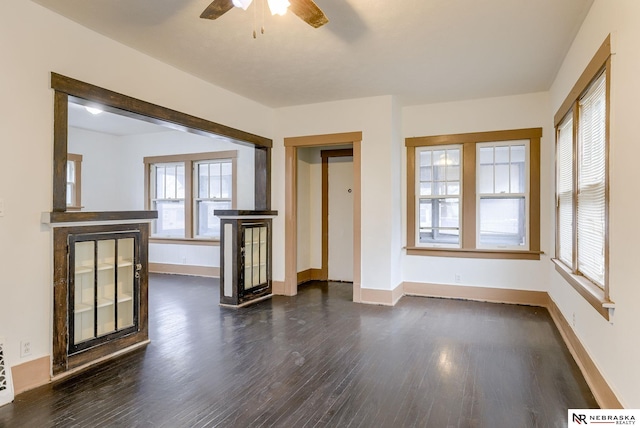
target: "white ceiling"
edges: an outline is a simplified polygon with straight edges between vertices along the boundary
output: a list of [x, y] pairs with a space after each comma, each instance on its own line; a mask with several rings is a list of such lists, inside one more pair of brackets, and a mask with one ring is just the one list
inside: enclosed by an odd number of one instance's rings
[[70, 102], [68, 104], [68, 126], [112, 135], [117, 136], [139, 135], [153, 133], [173, 131], [170, 128], [141, 120], [132, 118], [119, 114], [103, 111], [98, 114], [93, 114], [86, 110], [84, 106]]
[[518, 94], [548, 90], [569, 47], [593, 0], [314, 0], [329, 18], [329, 24], [314, 30], [290, 12], [283, 17], [264, 15], [265, 34], [253, 39], [254, 9], [260, 26], [262, 1], [258, 0], [246, 11], [234, 8], [216, 21], [200, 19], [199, 15], [212, 0], [32, 0], [87, 27], [212, 83], [271, 107], [279, 107], [381, 95], [395, 95], [403, 105], [409, 105]]

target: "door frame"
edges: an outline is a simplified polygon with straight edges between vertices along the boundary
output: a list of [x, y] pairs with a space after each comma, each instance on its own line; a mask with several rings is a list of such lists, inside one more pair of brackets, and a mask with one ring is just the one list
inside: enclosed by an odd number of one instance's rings
[[321, 150], [322, 166], [322, 239], [322, 254], [321, 277], [325, 280], [329, 280], [328, 271], [329, 243], [329, 226], [328, 222], [329, 208], [329, 185], [328, 187], [329, 158], [346, 157], [353, 157], [353, 149], [335, 149], [331, 150]]
[[354, 302], [361, 302], [361, 154], [362, 132], [356, 132], [316, 135], [284, 138], [285, 154], [285, 267], [284, 294], [291, 296], [297, 295], [297, 180], [298, 147], [318, 147], [351, 144], [353, 148], [353, 162], [354, 178], [353, 182], [354, 204], [354, 216], [353, 223], [354, 227], [353, 246], [354, 250], [353, 297]]

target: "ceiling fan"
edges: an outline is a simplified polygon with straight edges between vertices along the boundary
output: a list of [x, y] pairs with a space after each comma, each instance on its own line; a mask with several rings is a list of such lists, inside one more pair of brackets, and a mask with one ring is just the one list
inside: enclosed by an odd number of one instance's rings
[[[272, 13], [282, 15], [286, 14], [287, 7], [296, 15], [314, 28], [318, 28], [329, 22], [328, 19], [319, 7], [315, 4], [313, 0], [268, 0], [269, 7]], [[240, 7], [246, 10], [253, 0], [214, 0], [203, 12], [200, 16], [201, 18], [215, 20], [230, 10], [235, 6]]]

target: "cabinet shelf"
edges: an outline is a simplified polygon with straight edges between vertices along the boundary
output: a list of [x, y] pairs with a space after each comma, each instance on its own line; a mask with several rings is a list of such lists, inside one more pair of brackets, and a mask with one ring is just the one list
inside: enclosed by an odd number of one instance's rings
[[[93, 303], [82, 302], [75, 304], [74, 313], [77, 314], [93, 310]], [[103, 308], [114, 305], [114, 300], [107, 298], [99, 298], [97, 308]], [[133, 296], [129, 294], [123, 293], [118, 297], [118, 303], [123, 303], [128, 302], [133, 300]]]

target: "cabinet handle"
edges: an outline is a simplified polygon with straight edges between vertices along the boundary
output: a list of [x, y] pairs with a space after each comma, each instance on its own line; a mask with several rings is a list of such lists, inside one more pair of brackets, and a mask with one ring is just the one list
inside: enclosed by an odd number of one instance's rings
[[142, 264], [139, 263], [135, 265], [135, 267], [136, 271], [140, 271], [142, 268]]

